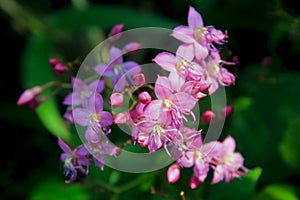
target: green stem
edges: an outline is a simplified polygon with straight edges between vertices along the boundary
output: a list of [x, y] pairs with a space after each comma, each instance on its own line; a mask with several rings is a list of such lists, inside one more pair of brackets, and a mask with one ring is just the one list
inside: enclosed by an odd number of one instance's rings
[[44, 30], [44, 28], [45, 28], [43, 23], [40, 19], [29, 12], [21, 6], [14, 0], [0, 0], [0, 8], [16, 22], [14, 23], [22, 26], [27, 29], [31, 32], [36, 35], [40, 35]]

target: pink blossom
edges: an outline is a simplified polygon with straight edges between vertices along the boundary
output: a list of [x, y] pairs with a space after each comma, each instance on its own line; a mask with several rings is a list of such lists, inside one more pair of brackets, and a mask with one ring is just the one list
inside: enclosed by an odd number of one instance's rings
[[88, 168], [91, 162], [89, 155], [90, 155], [84, 145], [81, 145], [77, 147], [77, 148], [73, 150], [65, 143], [59, 138], [58, 139], [58, 143], [60, 147], [64, 152], [65, 153], [62, 153], [60, 157], [62, 162], [64, 163], [65, 173], [64, 171], [65, 176], [69, 177], [69, 179], [65, 182], [69, 183], [75, 181], [77, 177], [77, 171], [78, 171], [86, 175], [88, 174]]
[[123, 62], [123, 58], [121, 49], [112, 46], [109, 52], [109, 62], [107, 63], [101, 63], [95, 66], [94, 69], [99, 75], [105, 77], [109, 77], [111, 78], [113, 87], [114, 87], [115, 91], [120, 92], [133, 81], [132, 79], [133, 75], [140, 73], [141, 69], [139, 65], [135, 62], [131, 61]]
[[97, 93], [96, 93], [92, 95], [89, 100], [86, 108], [77, 108], [73, 109], [73, 116], [75, 123], [80, 125], [81, 126], [87, 126], [87, 129], [85, 133], [85, 137], [89, 143], [96, 143], [100, 141], [103, 135], [107, 134], [109, 130], [109, 126], [112, 125], [113, 121], [113, 117], [112, 117], [111, 113], [107, 112], [108, 111], [103, 111], [103, 99], [101, 95]]
[[238, 178], [246, 172], [247, 170], [243, 165], [244, 160], [241, 154], [237, 152], [233, 152], [235, 151], [236, 144], [234, 139], [230, 136], [228, 136], [221, 144], [219, 153], [218, 154], [214, 156], [214, 162], [215, 166], [213, 167], [214, 171], [214, 173], [212, 183], [213, 184], [217, 183], [225, 178], [225, 182], [229, 182], [234, 178]]
[[105, 86], [104, 81], [102, 80], [96, 80], [87, 85], [86, 83], [79, 78], [72, 78], [72, 80], [73, 92], [68, 94], [64, 99], [63, 104], [71, 106], [83, 105], [85, 107], [88, 102], [88, 101], [94, 92], [98, 92], [99, 93], [103, 91]]
[[212, 43], [223, 44], [227, 38], [227, 34], [224, 34], [222, 31], [218, 30], [211, 26], [206, 26], [205, 28], [202, 17], [192, 6], [190, 6], [188, 16], [188, 26], [180, 26], [176, 27], [173, 31], [172, 36], [181, 41], [192, 46], [193, 48], [194, 54], [198, 61], [199, 60], [204, 59], [208, 54], [209, 51], [216, 51], [216, 49]]

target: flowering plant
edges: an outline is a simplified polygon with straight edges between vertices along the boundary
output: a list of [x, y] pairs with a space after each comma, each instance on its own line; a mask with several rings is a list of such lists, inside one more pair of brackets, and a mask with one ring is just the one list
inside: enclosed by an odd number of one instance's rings
[[[239, 152], [235, 152], [236, 144], [234, 138], [228, 135], [222, 142], [215, 138], [204, 140], [208, 136], [197, 123], [215, 125], [232, 114], [233, 107], [229, 105], [219, 108], [219, 113], [209, 109], [202, 113], [201, 118], [198, 107], [202, 100], [214, 95], [220, 88], [234, 84], [236, 76], [225, 68], [224, 65], [235, 65], [236, 63], [223, 60], [219, 48], [225, 43], [228, 37], [227, 33], [210, 26], [204, 26], [202, 17], [191, 5], [188, 14], [188, 26], [178, 26], [172, 30], [171, 36], [181, 43], [176, 48], [176, 53], [160, 52], [151, 59], [163, 71], [163, 75], [156, 75], [155, 83], [147, 83], [148, 73], [144, 72], [142, 66], [134, 61], [125, 61], [125, 55], [137, 53], [144, 44], [134, 41], [119, 45], [118, 41], [127, 33], [123, 31], [123, 24], [116, 24], [109, 33], [108, 43], [102, 44], [100, 53], [103, 58], [86, 69], [86, 61], [81, 66], [87, 73], [81, 78], [78, 72], [77, 77], [71, 76], [71, 85], [73, 91], [66, 95], [62, 103], [68, 107], [64, 115], [69, 124], [74, 124], [78, 129], [83, 130], [81, 136], [83, 143], [73, 150], [59, 137], [58, 144], [64, 152], [60, 155], [63, 162], [68, 183], [76, 180], [78, 173], [88, 174], [91, 163], [103, 170], [108, 159], [122, 156], [124, 147], [130, 143], [147, 148], [150, 154], [163, 150], [175, 163], [169, 166], [166, 176], [169, 183], [174, 183], [179, 180], [182, 168], [193, 168], [193, 174], [190, 178], [190, 189], [197, 189], [206, 179], [210, 170], [213, 171], [212, 185], [222, 181], [229, 182], [246, 174], [248, 170], [244, 165], [244, 158]], [[62, 88], [70, 86], [66, 83], [54, 81], [41, 86], [36, 86], [25, 91], [18, 100], [18, 105], [27, 105], [34, 109], [57, 92], [46, 96], [40, 96], [46, 88], [53, 87]], [[110, 139], [111, 135], [118, 134], [114, 129], [119, 126], [126, 126], [129, 130], [130, 140], [118, 146], [114, 145]], [[57, 74], [62, 74], [73, 69], [73, 65], [52, 57], [49, 62]]]

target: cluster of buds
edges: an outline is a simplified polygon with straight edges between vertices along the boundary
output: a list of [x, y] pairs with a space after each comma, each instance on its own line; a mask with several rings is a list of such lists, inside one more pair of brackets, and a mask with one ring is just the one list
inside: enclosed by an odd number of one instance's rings
[[[93, 67], [94, 72], [101, 78], [87, 81], [77, 77], [72, 78], [73, 91], [67, 95], [63, 101], [64, 105], [69, 106], [64, 116], [69, 123], [73, 123], [85, 128], [84, 137], [86, 142], [73, 150], [59, 138], [59, 145], [64, 151], [61, 157], [65, 167], [65, 174], [69, 177], [68, 182], [75, 181], [78, 171], [87, 175], [89, 166], [93, 160], [95, 165], [103, 170], [106, 156], [117, 156], [122, 152], [122, 148], [111, 144], [108, 138], [108, 134], [113, 134], [112, 125], [127, 124], [130, 128], [133, 143], [147, 148], [151, 153], [164, 148], [167, 154], [177, 162], [170, 166], [167, 172], [167, 180], [171, 183], [175, 183], [180, 177], [181, 168], [188, 168], [193, 167], [194, 173], [190, 181], [190, 188], [195, 189], [205, 180], [210, 169], [214, 171], [213, 184], [223, 180], [227, 182], [246, 173], [247, 169], [243, 165], [243, 158], [241, 154], [235, 151], [235, 140], [229, 135], [223, 142], [211, 141], [207, 143], [202, 143], [202, 130], [197, 130], [188, 126], [189, 122], [193, 123], [197, 120], [193, 111], [198, 102], [215, 92], [219, 86], [228, 86], [234, 84], [236, 76], [222, 66], [236, 64], [222, 60], [220, 53], [215, 45], [221, 45], [225, 43], [229, 35], [211, 26], [204, 26], [201, 15], [191, 6], [188, 15], [188, 26], [177, 26], [170, 35], [183, 43], [178, 48], [175, 55], [168, 52], [161, 52], [152, 59], [163, 70], [169, 72], [167, 76], [158, 76], [154, 85], [148, 85], [147, 90], [143, 90], [146, 79], [139, 64], [133, 61], [124, 61], [123, 54], [128, 53], [136, 53], [140, 46], [137, 42], [126, 43], [122, 49], [112, 45], [108, 47], [107, 62], [99, 63]], [[202, 114], [201, 120], [206, 123], [210, 123], [218, 117], [229, 117], [233, 111], [233, 106], [225, 106], [218, 115], [209, 109]], [[41, 91], [40, 86], [26, 91], [21, 97], [18, 103], [20, 105], [31, 103]], [[114, 41], [119, 39], [122, 35], [124, 24], [118, 24], [109, 32], [110, 40]], [[56, 59], [50, 59], [50, 64], [59, 74], [68, 69]], [[114, 91], [107, 101], [113, 111], [105, 110], [105, 101], [103, 91], [109, 90], [112, 85]], [[131, 99], [131, 105], [125, 110], [120, 109], [125, 101], [125, 94], [129, 94]], [[135, 91], [139, 92], [134, 96]]]

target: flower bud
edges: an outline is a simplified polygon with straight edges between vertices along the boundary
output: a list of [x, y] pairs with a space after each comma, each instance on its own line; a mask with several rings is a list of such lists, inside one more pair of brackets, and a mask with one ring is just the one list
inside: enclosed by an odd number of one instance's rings
[[121, 106], [124, 100], [123, 94], [119, 93], [113, 93], [110, 97], [109, 104], [110, 102], [110, 104], [113, 108], [117, 108]]
[[167, 171], [167, 179], [169, 183], [174, 183], [178, 181], [180, 177], [180, 168], [178, 164], [174, 164], [170, 166]]
[[59, 64], [59, 60], [56, 58], [51, 58], [50, 60], [49, 58], [49, 63], [54, 69], [55, 65]]
[[146, 104], [150, 102], [152, 98], [151, 97], [149, 93], [145, 91], [143, 92], [141, 92], [138, 96], [138, 97], [141, 102], [141, 103]]
[[74, 122], [72, 111], [73, 110], [67, 110], [64, 115], [64, 117], [67, 121], [69, 124], [73, 124]]
[[55, 65], [54, 68], [55, 72], [59, 74], [61, 74], [67, 71], [68, 69], [66, 66], [60, 63], [59, 63]]
[[115, 115], [114, 119], [114, 123], [117, 124], [125, 124], [128, 120], [128, 116], [129, 118], [128, 113], [119, 113]]
[[36, 86], [32, 88], [24, 91], [21, 95], [17, 103], [20, 107], [20, 105], [24, 105], [29, 103], [35, 100], [36, 97], [43, 91], [43, 87], [39, 86]]
[[190, 188], [193, 189], [197, 189], [199, 186], [201, 182], [200, 181], [198, 178], [199, 177], [193, 176], [192, 176], [190, 180]]
[[216, 115], [213, 111], [209, 110], [208, 110], [204, 112], [202, 116], [202, 121], [204, 121], [206, 123], [210, 123], [216, 116]]
[[[120, 37], [124, 27], [124, 24], [116, 24], [111, 30], [109, 34], [110, 38], [111, 36], [115, 36], [114, 39], [118, 39]], [[117, 35], [118, 34], [120, 35]]]
[[220, 115], [222, 116], [220, 117], [228, 117], [232, 114], [233, 110], [233, 106], [229, 105], [225, 106], [222, 110]]
[[144, 74], [141, 73], [133, 75], [133, 84], [138, 87], [143, 86], [145, 83], [145, 78]]

